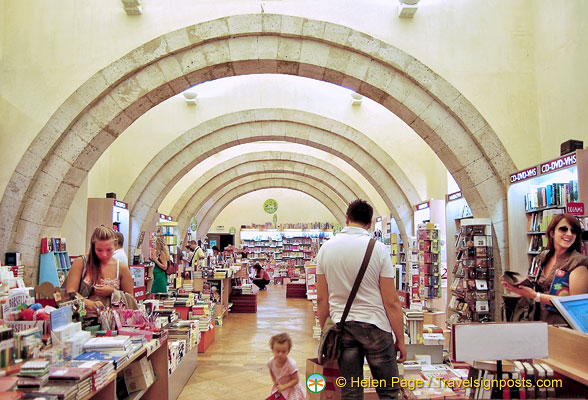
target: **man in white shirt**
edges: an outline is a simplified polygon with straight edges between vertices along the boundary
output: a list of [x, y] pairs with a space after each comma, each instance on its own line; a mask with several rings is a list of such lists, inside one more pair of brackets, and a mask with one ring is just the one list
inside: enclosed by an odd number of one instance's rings
[[[382, 243], [376, 242], [364, 276], [345, 323], [339, 367], [339, 374], [345, 378], [347, 383], [342, 389], [342, 400], [363, 399], [363, 386], [351, 384], [353, 378], [363, 380], [363, 369], [364, 355], [367, 360], [374, 380], [384, 379], [387, 386], [375, 388], [380, 399], [396, 399], [399, 391], [398, 384], [392, 386], [392, 377], [398, 377], [397, 362], [403, 362], [406, 357], [402, 308], [395, 287], [394, 279], [395, 274], [390, 255]], [[366, 251], [370, 236], [367, 230], [371, 227], [373, 209], [366, 201], [358, 199], [349, 204], [346, 215], [346, 227], [335, 237], [324, 243], [317, 256], [317, 297], [319, 321], [322, 329], [328, 316], [337, 324], [340, 320]], [[400, 354], [397, 360], [397, 350]]]
[[115, 244], [115, 250], [112, 257], [117, 260], [128, 265], [128, 258], [126, 254], [123, 249], [124, 243], [124, 238], [123, 234], [119, 232], [115, 232], [116, 239]]

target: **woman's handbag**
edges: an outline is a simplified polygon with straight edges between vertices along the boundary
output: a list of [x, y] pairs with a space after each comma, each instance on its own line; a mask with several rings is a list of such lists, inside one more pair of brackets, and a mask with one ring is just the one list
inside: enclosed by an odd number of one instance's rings
[[321, 366], [330, 361], [337, 361], [341, 352], [341, 344], [345, 321], [350, 310], [353, 301], [356, 295], [366, 270], [373, 251], [375, 243], [375, 239], [370, 239], [366, 251], [363, 261], [346, 304], [340, 323], [335, 324], [333, 320], [328, 316], [322, 329], [318, 349], [318, 362]]
[[175, 263], [170, 259], [167, 260], [167, 266], [165, 271], [167, 275], [169, 275], [177, 273]]

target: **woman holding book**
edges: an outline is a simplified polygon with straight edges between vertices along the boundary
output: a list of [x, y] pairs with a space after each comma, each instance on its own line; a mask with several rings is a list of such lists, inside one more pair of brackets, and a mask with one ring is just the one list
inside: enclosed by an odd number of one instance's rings
[[110, 297], [115, 289], [133, 294], [133, 280], [128, 265], [113, 258], [116, 238], [115, 233], [111, 228], [101, 226], [96, 228], [92, 235], [90, 250], [87, 257], [80, 257], [74, 261], [69, 272], [66, 283], [66, 293], [74, 294], [78, 297], [83, 297], [88, 316], [95, 316], [101, 307], [110, 303]]
[[545, 234], [548, 241], [547, 248], [538, 255], [533, 264], [538, 266], [536, 277], [529, 277], [530, 281], [534, 283], [535, 288], [519, 285], [508, 284], [502, 277], [501, 281], [506, 289], [525, 298], [533, 299], [541, 305], [539, 319], [550, 324], [566, 324], [565, 320], [551, 304], [551, 299], [555, 296], [562, 296], [584, 294], [588, 292], [588, 258], [580, 253], [582, 228], [579, 222], [574, 216], [567, 214], [560, 214], [555, 216], [549, 225]]
[[154, 253], [151, 257], [151, 259], [155, 264], [153, 271], [153, 281], [151, 291], [151, 293], [167, 293], [167, 275], [166, 271], [170, 257], [168, 248], [162, 237], [157, 237], [155, 244]]

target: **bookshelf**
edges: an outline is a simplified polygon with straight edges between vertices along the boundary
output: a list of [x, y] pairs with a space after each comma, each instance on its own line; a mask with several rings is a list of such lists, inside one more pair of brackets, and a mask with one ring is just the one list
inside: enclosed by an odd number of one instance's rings
[[306, 291], [307, 299], [312, 300], [317, 300], [316, 277], [316, 271], [317, 265], [313, 263], [308, 263], [305, 265], [306, 287]]
[[178, 247], [178, 222], [172, 221], [167, 221], [163, 222], [157, 222], [157, 236], [162, 238], [168, 247], [169, 254], [173, 262], [177, 265]]
[[533, 274], [532, 267], [534, 259], [546, 245], [547, 240], [544, 233], [551, 220], [555, 215], [566, 212], [566, 207], [571, 203], [588, 205], [588, 149], [580, 149], [574, 152], [511, 174], [507, 197], [508, 201], [509, 243], [510, 269], [524, 275]]
[[67, 278], [67, 275], [71, 267], [68, 251], [51, 251], [46, 253], [42, 253], [40, 256], [39, 284], [46, 282], [50, 282], [55, 287], [60, 287]]
[[315, 257], [320, 244], [332, 237], [332, 230], [318, 229], [286, 229], [282, 230], [270, 229], [265, 230], [255, 229], [241, 229], [240, 234], [241, 242], [241, 246], [248, 254], [248, 260], [255, 262], [262, 261], [270, 262], [274, 261], [283, 263], [287, 267], [303, 268], [305, 263], [310, 261]]
[[477, 219], [472, 218], [462, 221], [455, 240], [455, 264], [453, 268], [453, 278], [450, 288], [451, 296], [448, 306], [448, 324], [466, 322], [492, 322], [495, 308], [493, 250], [491, 220], [483, 218]]
[[432, 308], [432, 299], [441, 297], [441, 284], [440, 263], [441, 243], [440, 230], [437, 224], [429, 223], [423, 223], [418, 226], [417, 232], [418, 248], [418, 258], [419, 284], [420, 297], [424, 304], [428, 308]]

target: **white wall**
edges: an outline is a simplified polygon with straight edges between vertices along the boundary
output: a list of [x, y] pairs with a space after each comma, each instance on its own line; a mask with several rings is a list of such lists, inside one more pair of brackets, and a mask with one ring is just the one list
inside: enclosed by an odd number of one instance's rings
[[[266, 200], [271, 198], [276, 200], [278, 204], [278, 209], [276, 213], [278, 217], [278, 224], [304, 222], [323, 222], [335, 223], [335, 218], [326, 207], [312, 197], [304, 193], [288, 189], [279, 189], [264, 189], [249, 193], [240, 197], [232, 202], [221, 212], [212, 225], [209, 231], [227, 233], [232, 225], [239, 231], [241, 225], [262, 224], [273, 221], [273, 215], [264, 211], [263, 204]], [[225, 226], [224, 230], [215, 229], [220, 225]]]

